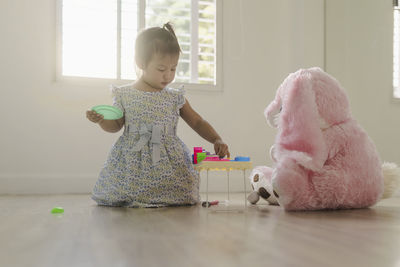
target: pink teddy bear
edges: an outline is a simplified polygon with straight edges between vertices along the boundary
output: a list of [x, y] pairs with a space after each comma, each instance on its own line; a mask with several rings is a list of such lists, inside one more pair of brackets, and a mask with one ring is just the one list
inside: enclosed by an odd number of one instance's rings
[[373, 205], [382, 198], [390, 197], [399, 186], [400, 182], [400, 169], [393, 163], [386, 163], [382, 164], [375, 146], [367, 134], [351, 115], [349, 103], [346, 93], [339, 83], [331, 76], [318, 68], [300, 69], [289, 75], [280, 86], [277, 91], [275, 99], [268, 105], [264, 112], [268, 122], [271, 126], [279, 128], [271, 155], [275, 162], [275, 167], [267, 179], [272, 185], [264, 187], [271, 190], [267, 194], [274, 195], [281, 206], [288, 210], [309, 210], [363, 208]]

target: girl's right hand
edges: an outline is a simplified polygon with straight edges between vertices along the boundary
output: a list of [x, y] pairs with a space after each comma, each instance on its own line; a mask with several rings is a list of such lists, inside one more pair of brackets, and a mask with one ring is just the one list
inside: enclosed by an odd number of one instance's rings
[[86, 113], [86, 117], [92, 122], [97, 123], [101, 123], [104, 119], [103, 115], [100, 114], [92, 110], [87, 110]]

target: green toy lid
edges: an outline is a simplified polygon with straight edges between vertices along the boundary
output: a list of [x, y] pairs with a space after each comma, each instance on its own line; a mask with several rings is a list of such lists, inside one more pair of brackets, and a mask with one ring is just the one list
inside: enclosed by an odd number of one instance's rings
[[99, 105], [94, 107], [93, 106], [92, 110], [102, 115], [103, 115], [105, 120], [114, 120], [119, 119], [123, 117], [123, 112], [118, 108], [113, 106], [107, 105]]

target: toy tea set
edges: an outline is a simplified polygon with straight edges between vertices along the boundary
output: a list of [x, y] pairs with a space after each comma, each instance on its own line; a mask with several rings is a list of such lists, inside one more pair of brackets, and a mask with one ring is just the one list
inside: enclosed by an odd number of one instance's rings
[[206, 201], [202, 203], [202, 207], [208, 207], [212, 205], [218, 205], [219, 201], [208, 201], [208, 179], [210, 170], [217, 171], [226, 171], [227, 175], [228, 182], [227, 186], [228, 196], [228, 200], [224, 202], [228, 204], [230, 200], [229, 175], [231, 170], [243, 170], [243, 175], [245, 198], [245, 206], [247, 206], [246, 185], [246, 180], [245, 171], [248, 169], [252, 169], [252, 164], [249, 157], [237, 156], [232, 160], [228, 158], [221, 158], [217, 155], [209, 153], [201, 147], [194, 147], [192, 158], [195, 170], [200, 172], [205, 170], [207, 174], [206, 181]]

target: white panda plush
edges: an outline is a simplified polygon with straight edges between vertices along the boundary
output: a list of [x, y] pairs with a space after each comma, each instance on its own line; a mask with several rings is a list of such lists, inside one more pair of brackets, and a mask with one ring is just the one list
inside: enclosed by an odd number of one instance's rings
[[253, 192], [248, 196], [248, 200], [251, 204], [255, 204], [259, 201], [260, 197], [267, 201], [270, 204], [274, 205], [278, 205], [278, 202], [273, 192], [271, 180], [273, 169], [265, 166], [256, 166], [252, 171], [249, 177]]

